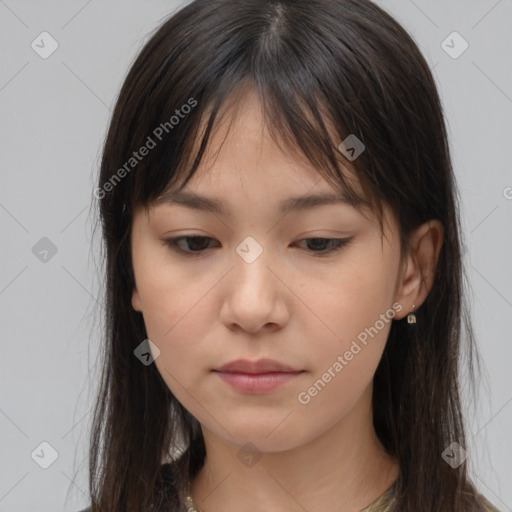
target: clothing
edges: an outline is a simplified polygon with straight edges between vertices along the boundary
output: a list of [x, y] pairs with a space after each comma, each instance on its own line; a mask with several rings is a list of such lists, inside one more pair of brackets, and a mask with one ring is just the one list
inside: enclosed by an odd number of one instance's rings
[[391, 486], [380, 496], [375, 500], [363, 509], [362, 508], [361, 512], [388, 512], [393, 502], [392, 497], [394, 488], [396, 484], [396, 479]]
[[[395, 486], [397, 481], [395, 480], [391, 486], [380, 496], [375, 500], [360, 511], [361, 512], [390, 512], [393, 504], [393, 494]], [[488, 501], [483, 495], [479, 494], [478, 496], [483, 502], [486, 508], [486, 512], [500, 512], [497, 508]], [[80, 511], [81, 512], [90, 512], [90, 508], [87, 508]]]
[[[380, 496], [370, 504], [359, 512], [389, 512], [393, 504], [393, 493], [397, 480]], [[488, 501], [483, 495], [479, 494], [478, 496], [483, 502], [486, 508], [486, 512], [500, 512], [497, 508]]]

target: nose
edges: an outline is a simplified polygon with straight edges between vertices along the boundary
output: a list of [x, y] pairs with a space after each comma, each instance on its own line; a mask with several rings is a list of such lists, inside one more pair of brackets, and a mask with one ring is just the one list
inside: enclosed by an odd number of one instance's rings
[[224, 283], [224, 299], [221, 312], [221, 320], [225, 326], [232, 330], [239, 329], [255, 334], [262, 330], [268, 332], [281, 328], [288, 322], [289, 314], [287, 299], [291, 293], [287, 287], [277, 265], [267, 257], [268, 251], [263, 250], [256, 259], [246, 258], [235, 253], [233, 260], [234, 267], [228, 275]]

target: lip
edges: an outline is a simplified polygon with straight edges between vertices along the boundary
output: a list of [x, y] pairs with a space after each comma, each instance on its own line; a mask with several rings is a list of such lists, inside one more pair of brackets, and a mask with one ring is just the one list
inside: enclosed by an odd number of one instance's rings
[[213, 371], [218, 374], [221, 379], [239, 392], [247, 394], [262, 394], [271, 392], [292, 380], [303, 372], [292, 367], [269, 359], [261, 359], [255, 362], [240, 359], [221, 366]]
[[215, 369], [213, 371], [242, 373], [249, 374], [259, 374], [276, 372], [287, 373], [299, 372], [302, 371], [271, 359], [264, 358], [256, 361], [251, 361], [243, 359], [234, 360]]

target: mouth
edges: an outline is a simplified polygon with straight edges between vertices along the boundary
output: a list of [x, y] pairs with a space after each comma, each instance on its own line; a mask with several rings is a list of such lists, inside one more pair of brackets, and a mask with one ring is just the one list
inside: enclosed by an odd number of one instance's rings
[[273, 391], [294, 379], [305, 371], [299, 370], [288, 365], [269, 359], [262, 359], [254, 362], [246, 360], [236, 360], [221, 366], [213, 370], [223, 381], [239, 392], [246, 394], [263, 394]]
[[227, 363], [213, 370], [213, 371], [226, 372], [231, 372], [249, 374], [280, 373], [293, 373], [303, 371], [298, 369], [271, 359], [262, 359], [255, 361], [251, 361], [243, 359], [239, 359]]

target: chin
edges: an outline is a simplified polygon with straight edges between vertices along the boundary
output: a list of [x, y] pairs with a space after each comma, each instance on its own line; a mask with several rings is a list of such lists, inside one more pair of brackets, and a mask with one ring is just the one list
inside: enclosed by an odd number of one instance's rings
[[304, 426], [300, 427], [300, 432], [294, 432], [296, 428], [291, 428], [291, 425], [285, 426], [287, 420], [283, 421], [282, 417], [277, 421], [262, 421], [261, 417], [242, 421], [232, 422], [228, 430], [229, 434], [224, 431], [219, 429], [217, 425], [211, 431], [214, 435], [233, 447], [243, 452], [249, 451], [272, 453], [278, 453], [294, 449], [310, 441], [314, 438], [314, 433], [310, 433], [304, 430]]

